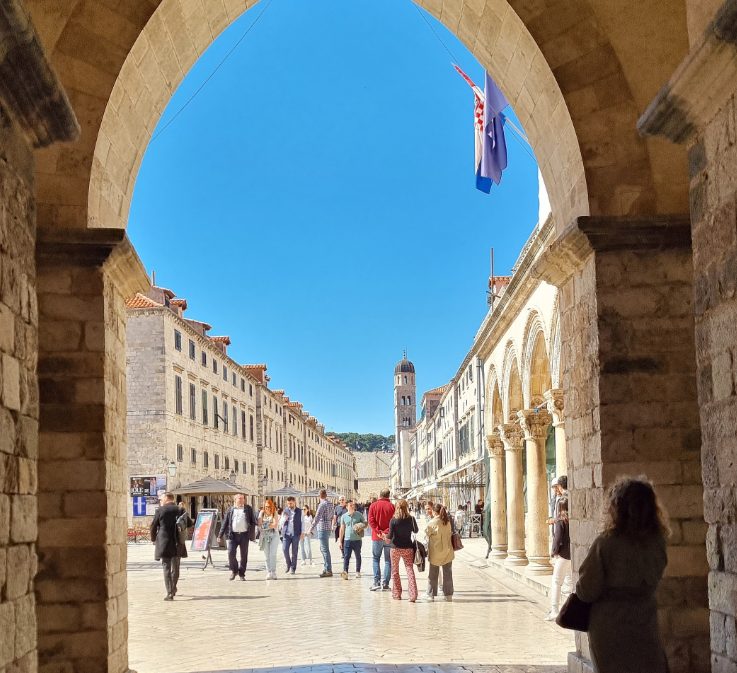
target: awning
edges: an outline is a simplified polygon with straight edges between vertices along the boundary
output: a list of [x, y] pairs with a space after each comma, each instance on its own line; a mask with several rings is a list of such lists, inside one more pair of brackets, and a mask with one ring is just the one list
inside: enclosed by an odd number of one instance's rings
[[451, 472], [439, 478], [439, 482], [446, 486], [462, 486], [483, 485], [483, 471], [480, 473], [474, 473], [471, 477], [460, 480], [451, 481], [451, 478], [460, 473], [481, 463], [486, 459], [480, 458]]
[[264, 490], [265, 494], [280, 497], [300, 497], [305, 495], [304, 493], [290, 486], [286, 486], [281, 488], [273, 490]]
[[245, 489], [232, 482], [218, 479], [209, 476], [173, 490], [173, 494], [188, 495], [233, 495], [241, 493], [247, 494]]

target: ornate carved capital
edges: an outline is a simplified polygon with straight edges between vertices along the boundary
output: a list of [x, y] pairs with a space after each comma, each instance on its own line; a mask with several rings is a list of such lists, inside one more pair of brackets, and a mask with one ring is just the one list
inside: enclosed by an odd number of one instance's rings
[[551, 414], [553, 425], [558, 426], [564, 423], [564, 404], [563, 389], [552, 389], [545, 392], [544, 396], [547, 403], [547, 411]]
[[507, 424], [502, 424], [498, 426], [500, 438], [506, 451], [522, 450], [524, 439], [521, 427], [516, 423], [509, 423]]
[[504, 449], [504, 444], [498, 432], [496, 432], [491, 434], [487, 435], [487, 443], [490, 455], [494, 457], [502, 457]]
[[548, 428], [552, 421], [551, 414], [545, 411], [534, 409], [524, 410], [518, 412], [519, 424], [524, 433], [525, 440], [544, 440], [547, 435]]

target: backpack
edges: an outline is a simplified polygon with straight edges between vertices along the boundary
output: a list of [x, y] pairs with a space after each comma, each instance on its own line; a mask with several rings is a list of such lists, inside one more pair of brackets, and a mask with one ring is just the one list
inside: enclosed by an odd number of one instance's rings
[[177, 544], [186, 544], [187, 538], [187, 514], [188, 513], [184, 512], [177, 518], [176, 523], [176, 540]]

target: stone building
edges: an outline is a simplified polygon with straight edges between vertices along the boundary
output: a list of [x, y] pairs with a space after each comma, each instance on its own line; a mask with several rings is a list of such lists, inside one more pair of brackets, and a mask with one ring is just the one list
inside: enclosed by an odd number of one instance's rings
[[354, 453], [357, 476], [357, 497], [359, 501], [365, 502], [374, 497], [378, 497], [381, 490], [385, 488], [391, 488], [392, 478], [392, 460], [394, 453], [383, 451], [362, 452], [358, 451]]
[[[673, 673], [734, 672], [737, 571], [733, 553], [737, 499], [737, 357], [737, 231], [736, 198], [737, 0], [664, 0], [657, 2], [478, 0], [418, 0], [469, 47], [508, 98], [527, 133], [549, 191], [552, 213], [550, 229], [522, 274], [556, 287], [559, 319], [551, 343], [550, 391], [559, 375], [571, 500], [574, 573], [596, 533], [607, 488], [621, 472], [650, 472], [675, 521], [667, 574], [658, 597], [663, 632]], [[0, 7], [0, 344], [2, 379], [0, 394], [0, 624], [0, 671], [66, 670], [123, 673], [127, 670], [126, 513], [127, 485], [125, 299], [147, 291], [147, 276], [124, 234], [137, 171], [161, 112], [193, 63], [228, 25], [255, 3], [250, 0], [6, 1]], [[501, 426], [514, 424], [515, 399], [525, 420], [545, 379], [534, 377], [526, 393], [522, 371], [510, 366], [497, 371], [499, 399], [486, 408], [502, 409]], [[579, 634], [568, 664], [572, 673], [589, 670], [586, 635]], [[529, 436], [540, 452], [537, 425], [528, 423]], [[496, 316], [514, 314], [511, 300]], [[541, 455], [532, 466], [539, 480]], [[507, 361], [522, 363], [524, 350]]]

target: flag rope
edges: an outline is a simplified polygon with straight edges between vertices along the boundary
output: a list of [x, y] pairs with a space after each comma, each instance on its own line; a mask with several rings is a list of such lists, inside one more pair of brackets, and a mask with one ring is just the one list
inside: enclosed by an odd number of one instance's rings
[[194, 99], [214, 76], [234, 52], [260, 20], [271, 4], [272, 0], [266, 0], [266, 4], [253, 22], [246, 30], [213, 70], [205, 79], [202, 83], [161, 129], [152, 137], [150, 143], [152, 143], [160, 137], [185, 109]]

